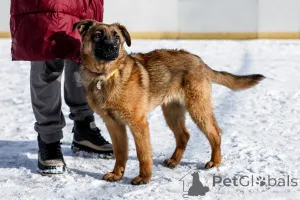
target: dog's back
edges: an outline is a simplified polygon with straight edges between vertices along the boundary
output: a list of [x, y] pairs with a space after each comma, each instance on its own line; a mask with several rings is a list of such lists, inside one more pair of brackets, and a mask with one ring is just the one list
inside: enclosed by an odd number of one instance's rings
[[[198, 75], [199, 80], [205, 78], [214, 83], [223, 85], [233, 90], [241, 90], [249, 88], [255, 85], [265, 77], [257, 74], [254, 75], [240, 76], [225, 72], [220, 72], [213, 70], [205, 64], [199, 56], [190, 53], [184, 50], [178, 50], [158, 49], [160, 50], [155, 50], [148, 53], [139, 53], [130, 55], [134, 60], [138, 61], [147, 72], [147, 74], [151, 83], [149, 85], [150, 97], [162, 97], [160, 101], [167, 102], [175, 100], [183, 101], [184, 95], [182, 90], [188, 74], [193, 74]], [[158, 104], [163, 102], [157, 102]]]

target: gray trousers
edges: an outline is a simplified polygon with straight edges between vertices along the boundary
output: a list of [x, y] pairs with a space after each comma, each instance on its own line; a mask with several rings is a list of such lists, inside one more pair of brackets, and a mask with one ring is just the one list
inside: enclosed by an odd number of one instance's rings
[[88, 116], [93, 116], [93, 112], [88, 105], [85, 98], [85, 94], [83, 86], [80, 81], [79, 64], [69, 60], [54, 59], [56, 60], [44, 61], [35, 61], [31, 62], [30, 83], [31, 99], [33, 110], [36, 120], [34, 128], [39, 134], [42, 140], [47, 143], [59, 141], [63, 136], [62, 130], [65, 125], [65, 119], [61, 109], [62, 102], [61, 97], [61, 75], [65, 67], [64, 98], [66, 103], [70, 109], [70, 119], [79, 121], [83, 120]]

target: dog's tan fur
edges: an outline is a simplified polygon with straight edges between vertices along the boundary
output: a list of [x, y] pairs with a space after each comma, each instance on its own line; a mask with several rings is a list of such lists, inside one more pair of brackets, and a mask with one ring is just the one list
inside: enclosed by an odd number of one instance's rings
[[[240, 90], [252, 87], [265, 77], [261, 75], [237, 76], [226, 72], [218, 72], [211, 69], [197, 56], [183, 50], [155, 50], [148, 53], [127, 54], [123, 46], [124, 41], [130, 46], [131, 42], [129, 34], [124, 26], [117, 24], [109, 25], [89, 20], [85, 20], [75, 24], [73, 29], [77, 28], [82, 36], [82, 77], [90, 107], [103, 118], [111, 137], [116, 159], [114, 170], [103, 177], [108, 181], [117, 181], [121, 179], [124, 172], [127, 159], [128, 144], [125, 125], [128, 125], [133, 135], [140, 164], [139, 176], [132, 180], [132, 184], [142, 184], [150, 181], [152, 168], [152, 160], [147, 113], [157, 106], [161, 105], [166, 122], [175, 135], [176, 141], [176, 147], [172, 156], [164, 162], [167, 167], [173, 168], [177, 166], [181, 159], [190, 136], [185, 124], [185, 112], [188, 111], [194, 121], [210, 142], [212, 152], [210, 161], [206, 163], [205, 168], [218, 167], [221, 162], [221, 131], [214, 117], [211, 99], [211, 82], [223, 85], [233, 90]], [[120, 36], [120, 47], [118, 59], [109, 62], [96, 59], [93, 55], [93, 34], [100, 29], [104, 30], [107, 37], [117, 34]], [[105, 77], [109, 76], [116, 68], [117, 72], [110, 78], [104, 81]], [[98, 81], [102, 82], [101, 90], [96, 87]]]

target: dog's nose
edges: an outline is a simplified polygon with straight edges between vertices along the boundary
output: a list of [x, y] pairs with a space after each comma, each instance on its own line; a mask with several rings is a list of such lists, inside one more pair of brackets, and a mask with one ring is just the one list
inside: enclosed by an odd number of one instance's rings
[[110, 45], [114, 45], [114, 41], [112, 40], [107, 39], [107, 40], [104, 41], [105, 44]]
[[104, 40], [104, 42], [105, 46], [111, 48], [116, 49], [118, 45], [117, 45], [116, 41], [108, 39], [106, 40]]

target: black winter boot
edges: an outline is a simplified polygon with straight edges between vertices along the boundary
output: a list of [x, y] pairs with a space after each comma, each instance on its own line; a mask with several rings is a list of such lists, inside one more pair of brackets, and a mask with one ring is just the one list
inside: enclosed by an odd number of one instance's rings
[[40, 136], [38, 136], [38, 145], [39, 149], [38, 154], [38, 172], [42, 174], [43, 175], [48, 175], [63, 174], [66, 170], [66, 165], [64, 161], [63, 156], [61, 149], [61, 145], [60, 141], [59, 141], [52, 143], [47, 144], [41, 140]]
[[96, 127], [93, 116], [89, 117], [88, 117], [83, 121], [74, 121], [74, 125], [73, 130], [74, 136], [73, 140], [72, 147], [71, 147], [74, 153], [76, 152], [83, 151], [91, 153], [94, 153], [102, 155], [104, 157], [112, 157], [113, 155], [113, 146], [103, 138], [100, 132], [100, 129]]

